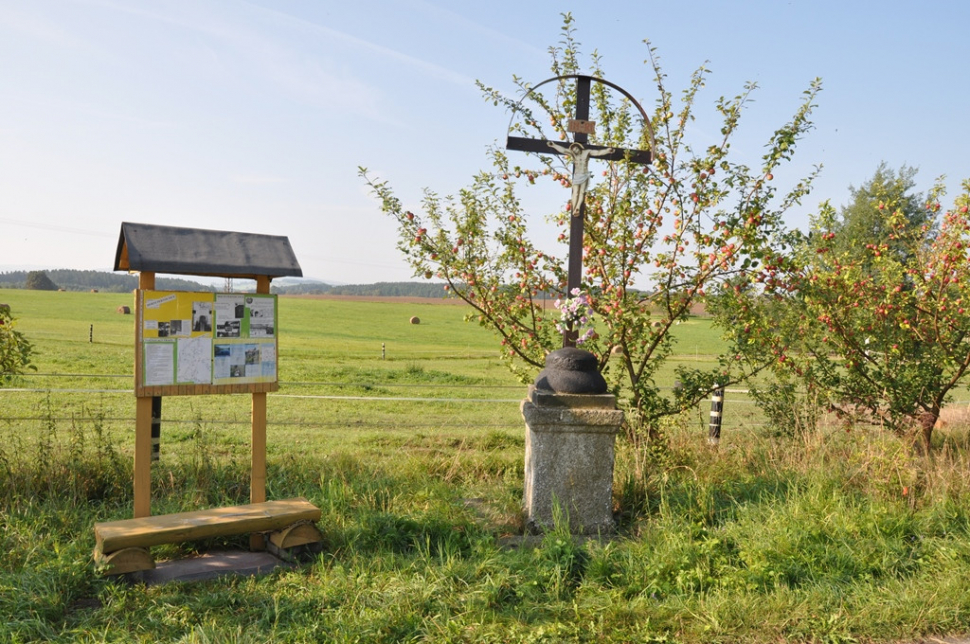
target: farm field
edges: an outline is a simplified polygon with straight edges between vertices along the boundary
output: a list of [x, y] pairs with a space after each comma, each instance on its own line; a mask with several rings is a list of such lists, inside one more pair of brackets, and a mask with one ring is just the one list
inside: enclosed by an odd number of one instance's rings
[[[270, 446], [305, 440], [308, 432], [372, 429], [489, 428], [520, 432], [522, 424], [518, 406], [527, 389], [504, 365], [491, 332], [463, 319], [468, 309], [456, 303], [367, 301], [296, 296], [280, 298], [280, 391], [269, 396]], [[51, 397], [54, 414], [61, 422], [99, 410], [121, 445], [128, 445], [135, 403], [131, 392], [134, 355], [134, 316], [116, 313], [119, 306], [132, 305], [132, 295], [124, 294], [0, 290], [0, 300], [13, 306], [19, 327], [34, 342], [36, 373], [22, 379], [17, 389], [34, 390], [3, 394], [8, 410], [35, 410], [14, 416], [37, 426], [45, 419], [36, 413]], [[236, 425], [247, 432], [250, 398], [243, 396], [166, 397], [162, 416], [166, 426], [205, 423], [217, 427]], [[686, 363], [708, 362], [717, 350], [717, 335], [705, 318], [694, 318], [678, 327], [686, 353], [677, 358]], [[744, 394], [734, 393], [735, 406], [727, 405], [725, 425], [750, 426], [757, 413]], [[674, 385], [673, 360], [660, 387]], [[410, 317], [417, 316], [421, 324], [409, 324]], [[699, 410], [699, 427], [707, 421]]]
[[[146, 587], [100, 578], [92, 566], [93, 522], [131, 517], [133, 318], [116, 310], [133, 302], [130, 295], [0, 290], [35, 349], [36, 372], [0, 389], [0, 641], [364, 642], [599, 642], [890, 642], [970, 632], [970, 460], [967, 427], [960, 421], [941, 428], [933, 461], [913, 454], [905, 442], [872, 428], [821, 427], [818, 431], [786, 434], [770, 430], [743, 392], [728, 392], [721, 448], [706, 446], [706, 408], [673, 420], [665, 427], [666, 443], [638, 450], [620, 441], [613, 494], [620, 529], [613, 539], [581, 541], [562, 531], [523, 538], [521, 517], [523, 424], [517, 408], [526, 388], [505, 368], [490, 332], [464, 320], [463, 306], [280, 297], [279, 308], [280, 392], [268, 395], [269, 498], [305, 496], [323, 510], [324, 552], [302, 565], [263, 577]], [[158, 514], [248, 501], [249, 395], [164, 398], [160, 462], [153, 467], [153, 511]], [[678, 361], [703, 361], [717, 350], [717, 333], [704, 318], [681, 324]], [[244, 546], [240, 538], [157, 548], [157, 559], [189, 556], [204, 549]]]

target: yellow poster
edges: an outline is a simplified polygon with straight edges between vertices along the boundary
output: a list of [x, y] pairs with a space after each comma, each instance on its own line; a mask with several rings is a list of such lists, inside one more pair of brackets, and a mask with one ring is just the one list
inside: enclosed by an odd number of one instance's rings
[[173, 338], [212, 337], [214, 328], [213, 307], [216, 293], [170, 292], [146, 291], [143, 295], [143, 303], [142, 318], [144, 327], [143, 338]]

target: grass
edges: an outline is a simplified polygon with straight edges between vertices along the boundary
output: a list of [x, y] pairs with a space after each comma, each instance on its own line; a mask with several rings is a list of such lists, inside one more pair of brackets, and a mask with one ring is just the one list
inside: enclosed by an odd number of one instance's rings
[[[704, 409], [669, 423], [663, 448], [641, 453], [619, 444], [613, 497], [621, 529], [613, 540], [580, 540], [559, 529], [531, 540], [521, 537], [522, 429], [516, 403], [459, 402], [461, 398], [519, 399], [522, 391], [496, 360], [488, 333], [462, 321], [461, 307], [282, 300], [281, 309], [281, 378], [286, 384], [270, 400], [269, 498], [304, 495], [323, 510], [324, 552], [301, 566], [269, 575], [146, 588], [99, 577], [92, 568], [93, 522], [131, 516], [131, 391], [67, 393], [56, 388], [124, 389], [130, 379], [26, 377], [21, 383], [40, 392], [0, 392], [0, 621], [0, 641], [361, 642], [861, 642], [905, 640], [970, 631], [970, 453], [967, 426], [955, 422], [941, 430], [935, 460], [922, 460], [894, 437], [870, 428], [826, 427], [789, 436], [768, 432], [755, 418], [727, 419], [718, 451], [707, 447]], [[153, 469], [153, 511], [159, 513], [246, 502], [248, 498], [248, 396], [207, 396], [164, 399], [161, 461]], [[104, 374], [130, 372], [132, 320], [113, 311], [131, 296], [3, 291], [25, 333], [37, 343], [39, 371]], [[183, 557], [208, 548], [245, 545], [245, 537], [158, 547], [156, 557]], [[711, 330], [696, 324], [697, 344]], [[95, 344], [86, 341], [89, 324], [95, 324]], [[295, 396], [355, 396], [355, 400]]]

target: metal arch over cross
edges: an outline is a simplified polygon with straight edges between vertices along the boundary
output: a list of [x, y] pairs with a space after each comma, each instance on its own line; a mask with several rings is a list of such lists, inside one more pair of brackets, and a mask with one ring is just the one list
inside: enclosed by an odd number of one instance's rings
[[[567, 145], [552, 141], [513, 136], [507, 136], [507, 149], [520, 151], [567, 156], [573, 160], [572, 188], [567, 293], [570, 298], [573, 290], [580, 287], [582, 278], [582, 261], [585, 215], [585, 198], [590, 176], [588, 165], [591, 157], [609, 161], [628, 160], [632, 162], [647, 165], [651, 163], [652, 151], [608, 147], [588, 143], [588, 135], [595, 132], [595, 123], [589, 121], [590, 95], [592, 82], [603, 84], [623, 94], [639, 111], [647, 129], [650, 145], [653, 149], [653, 136], [649, 119], [641, 106], [629, 93], [613, 83], [596, 77], [581, 75], [567, 75], [550, 78], [531, 88], [519, 104], [542, 85], [555, 81], [576, 80], [576, 97], [575, 118], [568, 122], [566, 130], [574, 134], [573, 142]], [[564, 334], [564, 347], [575, 346], [575, 335], [571, 329]]]

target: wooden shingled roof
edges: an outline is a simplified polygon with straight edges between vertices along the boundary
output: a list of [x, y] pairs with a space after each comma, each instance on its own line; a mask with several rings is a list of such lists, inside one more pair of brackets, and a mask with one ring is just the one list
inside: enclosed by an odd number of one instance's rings
[[254, 279], [260, 276], [276, 277], [291, 276], [302, 277], [302, 271], [287, 237], [280, 236], [123, 222], [115, 258], [114, 270]]

